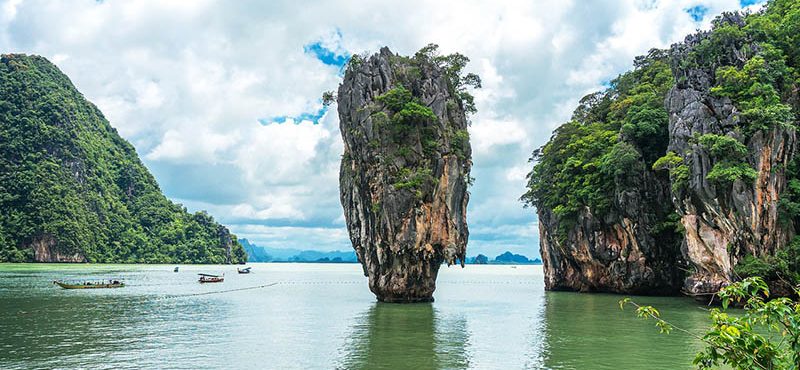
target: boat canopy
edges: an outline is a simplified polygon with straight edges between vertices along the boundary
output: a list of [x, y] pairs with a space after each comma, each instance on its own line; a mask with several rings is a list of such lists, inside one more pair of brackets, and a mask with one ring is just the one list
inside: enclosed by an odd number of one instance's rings
[[220, 277], [219, 275], [207, 274], [201, 273], [197, 274], [201, 276], [212, 277]]
[[66, 283], [70, 283], [81, 284], [88, 282], [101, 284], [110, 281], [114, 281], [123, 282], [125, 279], [119, 277], [115, 278], [109, 278], [111, 277], [103, 278], [80, 278], [73, 277], [69, 278], [59, 279], [58, 281]]

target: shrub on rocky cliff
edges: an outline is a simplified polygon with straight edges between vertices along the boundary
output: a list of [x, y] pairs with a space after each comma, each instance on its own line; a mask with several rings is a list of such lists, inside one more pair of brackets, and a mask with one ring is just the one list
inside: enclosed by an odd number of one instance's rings
[[772, 281], [781, 281], [793, 286], [800, 286], [800, 237], [795, 237], [788, 246], [777, 251], [774, 255], [770, 254], [757, 257], [749, 255], [742, 259], [735, 268], [735, 272], [740, 278], [755, 277], [760, 277]]
[[748, 183], [752, 183], [756, 178], [758, 174], [752, 166], [747, 163], [748, 148], [733, 137], [713, 134], [705, 134], [700, 136], [698, 142], [702, 146], [707, 150], [715, 162], [710, 172], [706, 175], [706, 179], [715, 183], [725, 185], [729, 185], [733, 183], [737, 180], [742, 180]]

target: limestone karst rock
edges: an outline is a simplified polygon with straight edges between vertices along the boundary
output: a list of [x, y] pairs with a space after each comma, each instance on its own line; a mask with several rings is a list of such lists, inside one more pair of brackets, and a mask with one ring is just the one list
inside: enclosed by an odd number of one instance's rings
[[381, 302], [417, 302], [432, 301], [438, 271], [442, 263], [463, 265], [468, 235], [466, 214], [471, 164], [471, 150], [467, 130], [468, 122], [465, 112], [474, 108], [463, 86], [475, 81], [459, 75], [467, 59], [459, 55], [441, 57], [435, 54], [435, 47], [428, 46], [413, 57], [402, 57], [385, 48], [368, 58], [356, 56], [349, 64], [337, 96], [341, 133], [345, 144], [340, 171], [340, 195], [349, 235], [372, 291]]
[[[553, 139], [538, 152], [540, 163], [531, 175], [532, 191], [522, 198], [537, 198], [538, 223], [546, 289], [644, 294], [673, 294], [678, 292], [682, 283], [683, 273], [676, 268], [683, 265], [680, 250], [680, 236], [670, 224], [670, 217], [675, 218], [670, 195], [670, 181], [667, 175], [651, 170], [652, 162], [659, 152], [649, 147], [666, 148], [668, 116], [663, 107], [663, 100], [671, 85], [666, 55], [662, 52], [656, 52], [638, 61], [637, 70], [627, 73], [614, 81], [615, 88], [584, 98], [572, 121], [559, 128]], [[632, 112], [644, 112], [659, 129], [643, 135], [634, 121], [621, 125], [619, 118], [630, 116]], [[646, 94], [642, 94], [642, 86], [647, 86]], [[572, 158], [564, 160], [565, 154]]]
[[529, 176], [529, 190], [521, 199], [537, 209], [546, 289], [655, 294], [682, 292], [706, 300], [722, 287], [745, 276], [760, 276], [766, 278], [774, 295], [792, 295], [792, 284], [797, 284], [800, 242], [795, 230], [800, 222], [800, 159], [797, 155], [796, 131], [800, 109], [797, 67], [800, 63], [799, 45], [786, 35], [797, 35], [798, 24], [789, 11], [796, 3], [777, 0], [756, 13], [724, 13], [715, 19], [711, 31], [699, 31], [667, 50], [654, 49], [634, 62], [635, 68], [613, 80], [607, 90], [584, 97], [570, 121], [559, 127], [546, 145], [534, 152], [535, 165]]
[[[791, 223], [779, 222], [778, 202], [787, 183], [786, 173], [796, 152], [796, 134], [794, 125], [779, 124], [750, 132], [747, 127], [755, 124], [730, 97], [713, 93], [714, 84], [719, 84], [715, 74], [720, 65], [741, 68], [754, 56], [743, 54], [743, 50], [759, 50], [759, 46], [745, 38], [735, 40], [720, 52], [717, 60], [701, 60], [694, 65], [685, 63], [706, 39], [713, 37], [707, 31], [686, 37], [685, 42], [674, 45], [670, 51], [674, 73], [678, 82], [668, 95], [666, 105], [670, 115], [670, 142], [668, 150], [684, 154], [684, 160], [689, 165], [689, 177], [685, 187], [675, 189], [673, 199], [684, 230], [683, 252], [693, 268], [683, 287], [685, 292], [700, 296], [716, 292], [734, 278], [734, 267], [745, 256], [773, 255], [779, 247], [787, 245], [793, 232]], [[725, 184], [716, 183], [708, 177], [716, 165], [725, 160], [697, 139], [708, 135], [716, 135], [735, 139], [747, 146], [747, 157], [743, 162], [755, 171], [755, 179], [741, 178]], [[745, 27], [744, 18], [737, 14], [726, 14], [718, 23], [739, 29]]]
[[636, 175], [637, 188], [628, 189], [616, 189], [612, 211], [604, 215], [594, 215], [588, 207], [579, 212], [577, 221], [570, 227], [566, 239], [561, 239], [558, 233], [560, 220], [548, 209], [539, 209], [540, 250], [544, 266], [545, 286], [547, 290], [565, 290], [589, 292], [605, 292], [667, 295], [677, 293], [681, 285], [683, 275], [675, 266], [683, 266], [676, 234], [666, 231], [652, 232], [658, 225], [659, 217], [670, 211], [669, 184], [651, 172], [643, 170]]

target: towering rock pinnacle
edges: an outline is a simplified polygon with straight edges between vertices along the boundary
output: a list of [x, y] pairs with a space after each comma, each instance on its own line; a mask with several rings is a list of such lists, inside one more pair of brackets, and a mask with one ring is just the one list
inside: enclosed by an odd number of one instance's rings
[[477, 76], [460, 77], [460, 70], [468, 60], [459, 54], [442, 57], [435, 54], [436, 46], [429, 46], [410, 58], [396, 55], [386, 48], [368, 58], [354, 57], [347, 69], [337, 97], [341, 132], [344, 142], [344, 151], [340, 171], [340, 196], [351, 241], [373, 292], [381, 302], [417, 302], [432, 301], [437, 273], [442, 262], [463, 264], [468, 236], [466, 212], [469, 195], [467, 190], [472, 162], [465, 112], [473, 110], [471, 97], [464, 90], [464, 84], [479, 85]]

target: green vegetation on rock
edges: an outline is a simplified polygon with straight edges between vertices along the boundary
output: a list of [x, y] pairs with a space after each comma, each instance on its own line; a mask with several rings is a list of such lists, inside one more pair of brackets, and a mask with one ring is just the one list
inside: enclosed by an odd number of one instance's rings
[[758, 258], [751, 256], [747, 256], [737, 264], [735, 271], [741, 277], [761, 277], [770, 281], [782, 281], [795, 286], [800, 284], [800, 240], [796, 238], [785, 248], [782, 248], [773, 255], [769, 255]]
[[673, 192], [677, 192], [688, 184], [689, 173], [689, 169], [685, 162], [684, 158], [680, 156], [673, 151], [669, 151], [667, 154], [660, 158], [653, 164], [652, 169], [657, 171], [660, 170], [668, 170], [670, 175], [672, 188]]
[[655, 49], [634, 61], [634, 69], [612, 80], [607, 89], [582, 98], [569, 121], [557, 128], [548, 143], [533, 152], [527, 190], [520, 200], [538, 210], [546, 283], [551, 289], [629, 291], [649, 284], [648, 279], [634, 280], [658, 270], [665, 277], [680, 275], [674, 287], [693, 295], [713, 294], [725, 285], [750, 275], [767, 278], [771, 287], [782, 278], [792, 287], [800, 283], [792, 271], [796, 265], [794, 250], [800, 241], [795, 235], [800, 223], [800, 158], [797, 154], [797, 128], [800, 116], [800, 3], [792, 0], [771, 0], [757, 13], [723, 13], [714, 20], [710, 31], [698, 31], [664, 51]]
[[716, 161], [710, 172], [705, 177], [710, 181], [718, 184], [729, 185], [737, 180], [743, 180], [751, 184], [755, 180], [758, 174], [747, 162], [748, 151], [747, 147], [736, 139], [729, 136], [710, 134], [706, 134], [699, 137], [699, 144], [707, 150]]
[[[430, 161], [444, 155], [452, 153], [461, 159], [468, 159], [471, 155], [469, 147], [469, 132], [465, 129], [453, 129], [448, 125], [442, 135], [439, 119], [432, 109], [414, 95], [415, 85], [422, 75], [422, 69], [429, 68], [434, 65], [444, 71], [450, 98], [446, 103], [449, 119], [460, 110], [470, 114], [475, 112], [474, 100], [467, 87], [480, 88], [480, 78], [474, 74], [462, 72], [469, 59], [461, 54], [439, 55], [437, 45], [431, 44], [418, 51], [413, 57], [393, 55], [390, 62], [398, 80], [392, 88], [374, 99], [376, 103], [368, 106], [376, 135], [368, 145], [375, 150], [384, 146], [395, 148], [390, 155], [400, 160], [401, 166], [389, 167], [389, 175], [394, 180], [394, 189], [411, 191], [420, 201], [429, 192], [424, 190], [436, 185], [436, 180], [431, 170], [432, 165]], [[354, 55], [347, 68], [357, 68], [367, 58]], [[328, 103], [332, 102], [332, 94], [324, 93], [323, 100]]]
[[615, 189], [630, 186], [628, 181], [632, 174], [645, 168], [650, 168], [665, 151], [668, 143], [668, 117], [662, 102], [673, 83], [665, 53], [661, 50], [653, 50], [646, 56], [637, 58], [634, 70], [626, 73], [613, 80], [607, 90], [588, 95], [581, 100], [570, 121], [557, 128], [549, 142], [534, 152], [531, 162], [537, 162], [528, 176], [528, 191], [521, 197], [526, 205], [552, 210], [554, 214], [564, 220], [574, 220], [581, 208], [588, 207], [593, 213], [602, 215], [610, 211]]
[[133, 146], [118, 135], [99, 110], [78, 92], [67, 77], [43, 57], [5, 54], [0, 61], [0, 261], [22, 262], [31, 261], [158, 263], [234, 263], [246, 260], [246, 254], [234, 236], [205, 212], [188, 213], [185, 208], [168, 200], [161, 192], [155, 180], [141, 162]]

